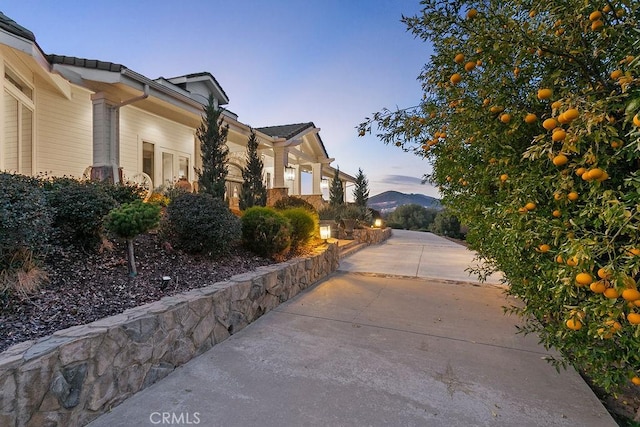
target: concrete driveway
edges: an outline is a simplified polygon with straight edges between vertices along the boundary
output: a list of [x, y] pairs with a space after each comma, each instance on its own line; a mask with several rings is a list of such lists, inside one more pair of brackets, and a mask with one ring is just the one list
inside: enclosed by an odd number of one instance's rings
[[93, 427], [175, 425], [234, 426], [613, 426], [617, 425], [582, 379], [572, 369], [559, 373], [544, 359], [551, 354], [538, 344], [535, 337], [516, 335], [517, 318], [504, 316], [502, 307], [511, 303], [496, 277], [481, 286], [465, 272], [474, 255], [457, 244], [427, 233], [394, 231], [394, 237], [381, 245], [369, 247], [343, 260], [339, 271], [180, 368], [161, 381], [139, 393], [89, 425]]

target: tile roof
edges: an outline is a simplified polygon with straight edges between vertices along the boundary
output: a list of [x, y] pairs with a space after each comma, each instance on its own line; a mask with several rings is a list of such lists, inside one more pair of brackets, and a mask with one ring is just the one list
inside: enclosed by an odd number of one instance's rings
[[228, 96], [220, 84], [217, 80], [211, 73], [207, 72], [199, 72], [197, 73], [193, 73], [182, 76], [178, 76], [170, 78], [166, 78], [165, 80], [169, 81], [175, 79], [177, 79], [183, 77], [189, 79], [189, 78], [204, 77], [208, 77], [212, 79], [213, 81], [218, 87], [226, 99], [229, 100]]
[[115, 63], [68, 56], [49, 54], [45, 56], [51, 64], [59, 64], [75, 66], [91, 69], [103, 70], [113, 72], [121, 72], [122, 70], [128, 68], [123, 65]]
[[0, 13], [0, 28], [1, 28], [13, 34], [31, 41], [35, 43], [35, 35], [29, 30], [21, 26], [1, 12]]
[[282, 138], [289, 139], [309, 128], [315, 127], [312, 121], [311, 122], [303, 123], [284, 125], [266, 127], [256, 128], [256, 130], [261, 132], [272, 137], [277, 137]]

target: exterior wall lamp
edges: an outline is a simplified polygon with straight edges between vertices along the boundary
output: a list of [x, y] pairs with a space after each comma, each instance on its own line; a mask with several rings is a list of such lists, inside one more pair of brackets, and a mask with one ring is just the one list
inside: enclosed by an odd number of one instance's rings
[[288, 181], [294, 181], [295, 175], [295, 169], [292, 167], [285, 167], [284, 176], [285, 180]]
[[320, 188], [323, 189], [329, 189], [329, 180], [325, 178], [323, 178], [320, 182]]

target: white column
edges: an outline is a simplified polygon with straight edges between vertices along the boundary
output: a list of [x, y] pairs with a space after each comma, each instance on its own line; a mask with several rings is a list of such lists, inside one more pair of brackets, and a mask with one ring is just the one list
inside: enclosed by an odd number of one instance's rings
[[281, 188], [285, 187], [284, 170], [288, 163], [286, 147], [274, 143], [273, 147], [274, 153], [274, 188]]
[[322, 194], [321, 184], [322, 178], [322, 163], [312, 163], [312, 194]]
[[[116, 182], [119, 182], [119, 154], [120, 149], [119, 144], [119, 107], [118, 103], [108, 99], [104, 93], [100, 92], [92, 95], [91, 97], [93, 105], [93, 167], [103, 169], [98, 176], [103, 179], [109, 176]], [[108, 168], [112, 169], [109, 173]]]

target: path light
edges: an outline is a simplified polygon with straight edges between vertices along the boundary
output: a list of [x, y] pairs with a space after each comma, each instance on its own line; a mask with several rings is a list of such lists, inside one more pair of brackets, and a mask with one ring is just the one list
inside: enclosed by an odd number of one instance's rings
[[320, 234], [320, 238], [325, 241], [325, 244], [331, 235], [331, 227], [328, 225], [321, 225], [319, 228]]
[[172, 280], [170, 276], [162, 276], [162, 281], [161, 288], [162, 290], [166, 289], [169, 284], [171, 281]]
[[374, 223], [374, 227], [379, 228], [381, 228], [382, 224], [382, 219], [380, 218], [376, 218], [378, 219], [375, 219]]
[[286, 167], [284, 173], [284, 177], [286, 181], [294, 181], [295, 173], [295, 169], [292, 167]]

